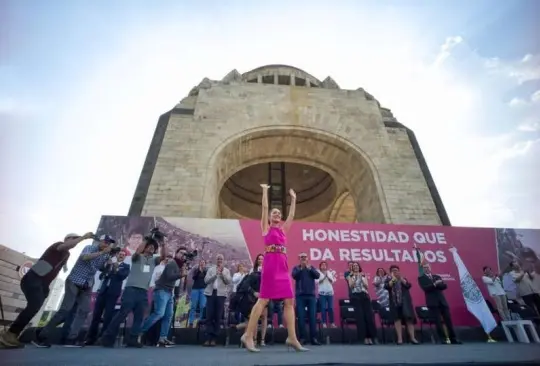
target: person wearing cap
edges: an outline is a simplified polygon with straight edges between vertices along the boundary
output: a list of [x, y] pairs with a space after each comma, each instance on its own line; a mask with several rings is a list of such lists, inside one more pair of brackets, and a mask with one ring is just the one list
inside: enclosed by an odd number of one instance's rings
[[69, 251], [81, 242], [87, 239], [93, 238], [94, 234], [90, 232], [82, 236], [72, 233], [66, 235], [63, 241], [55, 243], [48, 247], [39, 259], [23, 277], [20, 283], [21, 289], [25, 296], [27, 301], [27, 305], [19, 314], [8, 330], [0, 334], [0, 346], [4, 348], [18, 348], [23, 346], [18, 339], [19, 335], [29, 323], [35, 315], [39, 312], [49, 293], [49, 286], [68, 261], [70, 255]]
[[[131, 269], [122, 296], [120, 309], [111, 321], [109, 325], [103, 332], [99, 342], [103, 347], [112, 348], [114, 344], [121, 325], [130, 313], [133, 313], [133, 320], [130, 333], [126, 343], [127, 347], [139, 348], [143, 347], [139, 337], [145, 313], [148, 306], [148, 291], [154, 270], [166, 257], [166, 250], [163, 242], [159, 243], [151, 237], [145, 237], [143, 241], [132, 256]], [[160, 257], [155, 257], [154, 254], [157, 250], [159, 245], [160, 249]]]
[[130, 265], [124, 262], [126, 255], [126, 250], [120, 250], [116, 256], [108, 260], [101, 269], [100, 280], [102, 281], [99, 287], [97, 297], [94, 306], [92, 317], [92, 321], [86, 336], [86, 345], [92, 345], [96, 342], [100, 323], [103, 315], [102, 330], [106, 329], [112, 319], [117, 301], [122, 291], [123, 282], [128, 276], [130, 272]]
[[39, 348], [50, 348], [49, 337], [56, 327], [65, 321], [72, 308], [77, 304], [77, 311], [71, 327], [69, 335], [65, 345], [67, 347], [82, 347], [85, 343], [76, 341], [80, 331], [90, 311], [92, 289], [96, 272], [109, 260], [110, 256], [109, 254], [115, 241], [110, 235], [102, 235], [98, 240], [84, 248], [72, 269], [65, 282], [65, 290], [64, 297], [59, 309], [47, 324], [36, 336], [32, 343]]

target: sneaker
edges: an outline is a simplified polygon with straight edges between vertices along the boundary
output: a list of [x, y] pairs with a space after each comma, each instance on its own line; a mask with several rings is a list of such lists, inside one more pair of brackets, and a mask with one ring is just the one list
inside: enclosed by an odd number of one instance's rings
[[42, 348], [50, 348], [51, 346], [51, 344], [45, 339], [34, 339], [36, 340], [32, 340], [31, 342], [35, 347]]
[[337, 328], [336, 324], [334, 323], [332, 323], [331, 326], [331, 328]]
[[175, 344], [169, 340], [167, 339], [162, 339], [158, 341], [157, 347], [170, 348], [175, 346]]
[[17, 335], [13, 333], [8, 331], [5, 331], [0, 334], [0, 345], [1, 345], [6, 348], [23, 348], [24, 346], [18, 339]]
[[279, 328], [283, 329], [284, 327], [284, 325], [283, 324], [279, 324]]
[[267, 327], [267, 329], [272, 329], [273, 325], [272, 327], [272, 324], [268, 324]]
[[81, 348], [85, 346], [85, 343], [82, 341], [78, 341], [74, 339], [68, 339], [64, 345], [64, 347], [69, 348]]
[[327, 324], [323, 323], [322, 326], [322, 328], [326, 329], [327, 328]]

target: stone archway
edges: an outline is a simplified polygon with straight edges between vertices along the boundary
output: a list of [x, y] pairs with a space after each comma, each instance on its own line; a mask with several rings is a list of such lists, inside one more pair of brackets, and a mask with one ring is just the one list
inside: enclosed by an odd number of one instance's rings
[[[214, 152], [210, 165], [214, 167], [214, 174], [208, 177], [205, 189], [205, 217], [234, 218], [254, 217], [254, 214], [244, 215], [231, 203], [232, 197], [227, 198], [224, 189], [231, 177], [247, 168], [266, 163], [279, 162], [299, 164], [314, 168], [326, 173], [331, 177], [333, 186], [331, 204], [300, 219], [311, 221], [351, 221], [384, 223], [389, 222], [388, 212], [376, 172], [371, 161], [361, 150], [344, 139], [329, 133], [309, 128], [285, 126], [281, 127], [266, 127], [245, 131], [240, 135], [234, 136], [221, 144]], [[258, 199], [253, 199], [254, 203], [261, 200], [259, 195]], [[248, 210], [247, 212], [256, 212], [256, 210]], [[255, 187], [261, 182], [256, 182]]]

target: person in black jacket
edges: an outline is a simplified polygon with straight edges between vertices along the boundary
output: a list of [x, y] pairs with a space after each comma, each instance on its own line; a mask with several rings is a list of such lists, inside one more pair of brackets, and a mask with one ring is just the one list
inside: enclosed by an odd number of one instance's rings
[[457, 340], [452, 322], [448, 303], [444, 295], [443, 291], [447, 289], [447, 286], [440, 276], [432, 273], [430, 265], [426, 263], [423, 266], [424, 274], [419, 277], [418, 280], [420, 286], [425, 293], [426, 305], [428, 308], [435, 323], [440, 343], [447, 344], [446, 337], [441, 320], [443, 320], [447, 330], [449, 339], [452, 344], [461, 344], [461, 342]]
[[108, 261], [101, 270], [100, 278], [102, 282], [99, 288], [93, 312], [92, 321], [86, 337], [86, 345], [92, 345], [96, 342], [98, 335], [98, 328], [103, 314], [103, 323], [101, 332], [107, 328], [113, 316], [118, 299], [121, 294], [123, 282], [128, 276], [130, 272], [130, 265], [124, 262], [126, 251], [120, 251], [115, 258]]
[[[257, 301], [259, 295], [261, 280], [261, 273], [264, 255], [259, 253], [254, 261], [254, 265], [252, 270], [240, 283], [237, 288], [236, 299], [235, 298], [236, 306], [236, 310], [242, 314], [246, 320], [248, 321], [253, 307]], [[261, 338], [260, 345], [264, 347], [268, 321], [268, 308], [261, 314]], [[237, 329], [244, 329], [247, 325], [247, 321], [237, 325]]]
[[419, 344], [415, 337], [415, 331], [414, 324], [416, 319], [411, 295], [409, 291], [412, 285], [406, 278], [401, 275], [399, 267], [396, 264], [389, 267], [391, 277], [387, 278], [384, 285], [389, 294], [389, 306], [391, 315], [394, 320], [394, 323], [397, 336], [397, 344], [399, 345], [403, 344], [402, 328], [404, 322], [406, 325], [411, 344]]
[[199, 314], [202, 319], [206, 305], [206, 297], [204, 294], [204, 290], [206, 286], [204, 279], [207, 273], [206, 262], [205, 260], [200, 260], [199, 265], [192, 270], [192, 278], [193, 282], [191, 290], [190, 299], [190, 309], [188, 321], [188, 327], [193, 327], [194, 322], [197, 308], [199, 308]]

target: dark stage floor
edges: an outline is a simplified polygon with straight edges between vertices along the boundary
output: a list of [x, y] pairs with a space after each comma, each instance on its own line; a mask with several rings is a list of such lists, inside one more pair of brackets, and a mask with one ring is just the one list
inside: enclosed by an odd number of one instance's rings
[[126, 366], [143, 365], [147, 366], [168, 365], [208, 366], [221, 365], [250, 366], [258, 365], [279, 366], [291, 365], [299, 366], [328, 365], [340, 366], [367, 365], [462, 365], [489, 366], [493, 365], [506, 366], [517, 366], [525, 362], [531, 365], [540, 364], [540, 345], [536, 344], [481, 343], [459, 345], [405, 345], [401, 346], [379, 345], [375, 346], [339, 345], [312, 347], [311, 352], [302, 353], [290, 352], [283, 346], [265, 346], [260, 353], [254, 354], [233, 346], [225, 347], [205, 348], [198, 346], [178, 346], [169, 349], [151, 348], [138, 349], [89, 347], [77, 349], [54, 346], [50, 349], [37, 349], [29, 344], [25, 349], [7, 350], [0, 350], [1, 364], [5, 366]]

